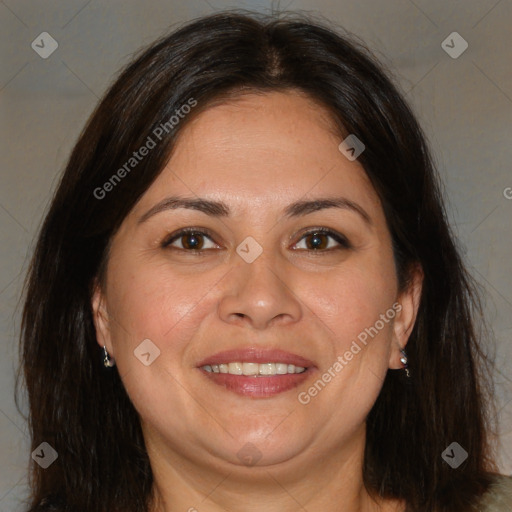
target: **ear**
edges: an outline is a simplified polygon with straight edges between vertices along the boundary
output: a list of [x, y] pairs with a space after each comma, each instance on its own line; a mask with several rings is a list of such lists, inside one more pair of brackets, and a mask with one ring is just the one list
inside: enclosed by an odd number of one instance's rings
[[424, 274], [421, 265], [417, 264], [411, 271], [411, 276], [408, 288], [400, 293], [397, 299], [396, 306], [393, 306], [397, 313], [394, 320], [393, 327], [393, 341], [391, 349], [389, 364], [389, 368], [396, 369], [402, 369], [403, 365], [400, 360], [402, 356], [400, 349], [404, 349], [414, 327], [418, 312], [423, 284]]
[[96, 334], [96, 339], [101, 348], [106, 347], [110, 357], [113, 359], [113, 350], [110, 333], [110, 323], [104, 295], [99, 282], [95, 279], [94, 287], [94, 291], [91, 299], [91, 303]]

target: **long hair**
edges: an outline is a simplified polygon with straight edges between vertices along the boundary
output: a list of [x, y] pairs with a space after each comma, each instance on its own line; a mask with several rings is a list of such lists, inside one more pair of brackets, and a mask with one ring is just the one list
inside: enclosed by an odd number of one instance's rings
[[[488, 488], [494, 465], [486, 403], [492, 404], [491, 359], [483, 350], [482, 311], [478, 288], [466, 271], [447, 221], [439, 179], [422, 130], [390, 76], [361, 43], [323, 23], [296, 15], [273, 17], [255, 13], [226, 12], [194, 20], [142, 50], [116, 79], [90, 117], [73, 150], [39, 234], [24, 291], [19, 376], [23, 375], [29, 400], [29, 424], [33, 449], [46, 441], [58, 452], [58, 458], [47, 470], [30, 460], [30, 512], [45, 510], [87, 510], [91, 512], [146, 512], [151, 504], [152, 474], [137, 414], [123, 386], [116, 368], [105, 370], [93, 323], [91, 301], [94, 280], [102, 277], [111, 239], [125, 217], [163, 169], [184, 125], [215, 102], [248, 92], [300, 90], [327, 109], [339, 130], [340, 138], [354, 133], [367, 147], [359, 159], [381, 200], [392, 239], [399, 289], [408, 287], [413, 267], [420, 264], [425, 276], [417, 320], [407, 345], [411, 379], [404, 378], [402, 372], [388, 371], [381, 391], [367, 419], [367, 434], [362, 477], [367, 490], [385, 497], [405, 499], [409, 512], [468, 512]], [[129, 172], [113, 177], [152, 133], [157, 146]], [[442, 452], [455, 441], [470, 455], [455, 471], [443, 458]], [[176, 124], [168, 121], [194, 100], [198, 104]]]

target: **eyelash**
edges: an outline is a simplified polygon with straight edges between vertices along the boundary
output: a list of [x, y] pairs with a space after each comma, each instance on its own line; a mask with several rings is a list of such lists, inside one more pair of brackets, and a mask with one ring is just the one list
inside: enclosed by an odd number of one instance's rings
[[[300, 249], [311, 253], [328, 252], [351, 249], [353, 247], [348, 240], [342, 235], [330, 229], [324, 228], [313, 228], [304, 233], [296, 244], [308, 236], [318, 234], [329, 236], [336, 241], [339, 245], [338, 247], [326, 249]], [[168, 248], [175, 249], [196, 255], [201, 255], [212, 249], [202, 249], [198, 250], [192, 249], [184, 249], [177, 247], [170, 247], [173, 242], [188, 234], [192, 234], [205, 236], [215, 243], [209, 230], [202, 228], [195, 228], [191, 227], [182, 229], [164, 240], [161, 244], [162, 248]]]

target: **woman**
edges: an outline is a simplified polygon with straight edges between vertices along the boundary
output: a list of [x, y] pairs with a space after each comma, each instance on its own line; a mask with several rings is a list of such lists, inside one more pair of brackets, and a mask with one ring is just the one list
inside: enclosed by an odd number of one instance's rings
[[481, 311], [473, 285], [462, 264], [447, 222], [436, 176], [422, 132], [402, 97], [365, 49], [325, 27], [297, 18], [282, 19], [224, 13], [196, 20], [150, 46], [123, 71], [94, 112], [73, 151], [41, 231], [28, 280], [22, 330], [23, 370], [30, 401], [30, 423], [33, 445], [31, 510], [137, 511], [304, 510], [462, 512], [482, 510], [511, 510], [511, 480], [497, 473], [486, 404], [492, 399], [489, 365], [475, 322]]

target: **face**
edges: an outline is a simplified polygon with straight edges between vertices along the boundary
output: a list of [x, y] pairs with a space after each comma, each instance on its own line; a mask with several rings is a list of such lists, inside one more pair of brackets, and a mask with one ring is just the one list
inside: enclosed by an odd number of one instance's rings
[[[418, 289], [399, 294], [389, 231], [378, 196], [358, 161], [349, 161], [338, 148], [340, 142], [324, 110], [302, 94], [274, 92], [260, 95], [252, 94], [205, 110], [185, 127], [167, 166], [126, 218], [112, 243], [105, 281], [93, 298], [98, 344], [108, 346], [128, 394], [140, 416], [146, 441], [172, 460], [185, 459], [203, 467], [300, 465], [349, 450], [364, 429], [365, 419], [377, 397], [388, 369], [401, 369], [399, 348], [405, 345], [416, 315]], [[192, 200], [186, 206], [169, 198]]]

